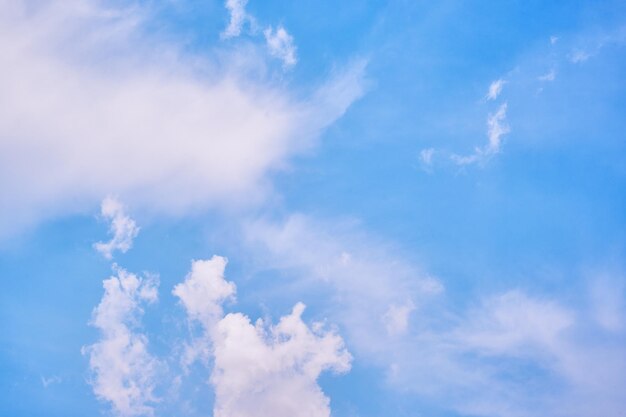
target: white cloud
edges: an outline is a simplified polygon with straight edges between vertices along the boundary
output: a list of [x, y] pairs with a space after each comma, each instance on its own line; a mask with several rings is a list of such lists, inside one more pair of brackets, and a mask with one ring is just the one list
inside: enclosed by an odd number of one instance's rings
[[125, 214], [123, 205], [116, 199], [108, 196], [101, 204], [101, 215], [110, 221], [109, 233], [113, 235], [110, 241], [105, 243], [101, 242], [94, 244], [94, 248], [106, 258], [111, 260], [113, 251], [118, 250], [123, 253], [127, 252], [132, 247], [133, 239], [137, 236], [139, 229], [134, 220]]
[[510, 291], [501, 295], [487, 299], [480, 310], [472, 312], [457, 334], [459, 342], [463, 349], [471, 350], [475, 349], [490, 354], [514, 354], [520, 350], [538, 346], [542, 351], [548, 354], [559, 348], [559, 340], [565, 330], [572, 326], [574, 322], [574, 316], [555, 302], [536, 300], [519, 291]]
[[500, 94], [506, 81], [502, 79], [499, 79], [492, 82], [489, 87], [488, 92], [486, 96], [487, 100], [495, 100]]
[[[580, 312], [550, 297], [532, 296], [521, 290], [512, 290], [480, 299], [468, 308], [447, 302], [441, 283], [425, 274], [375, 239], [355, 232], [354, 226], [341, 223], [326, 224], [298, 215], [278, 223], [263, 221], [251, 222], [245, 230], [249, 244], [266, 264], [256, 265], [263, 270], [281, 271], [288, 276], [291, 293], [309, 294], [314, 287], [329, 304], [323, 306], [333, 320], [341, 323], [347, 341], [358, 361], [387, 368], [387, 381], [394, 387], [466, 414], [506, 417], [534, 417], [547, 414], [582, 417], [590, 414], [595, 407], [605, 415], [614, 415], [625, 403], [618, 393], [626, 386], [626, 357], [623, 350], [624, 330], [619, 326], [623, 294], [608, 303], [613, 306], [603, 311], [594, 307], [588, 316], [601, 324], [588, 330], [581, 320]], [[603, 301], [607, 295], [605, 290], [597, 292], [596, 298]], [[602, 380], [611, 381], [611, 389], [603, 388]], [[517, 371], [520, 367], [528, 372], [518, 376]]]
[[608, 274], [602, 274], [592, 280], [591, 285], [590, 292], [592, 308], [592, 316], [602, 328], [611, 332], [618, 332], [623, 331], [626, 327], [626, 303], [624, 299], [624, 295], [626, 290], [626, 284], [621, 277], [617, 278]]
[[552, 69], [548, 72], [538, 77], [538, 80], [541, 81], [554, 81], [556, 77], [556, 73], [555, 69]]
[[463, 156], [454, 154], [451, 157], [452, 161], [459, 165], [466, 165], [483, 162], [488, 158], [500, 152], [501, 148], [502, 137], [511, 131], [506, 122], [507, 103], [505, 102], [500, 106], [496, 112], [488, 115], [487, 122], [487, 128], [488, 144], [482, 148], [476, 148], [473, 154]]
[[48, 377], [41, 376], [41, 381], [44, 388], [49, 388], [47, 387], [53, 384], [58, 384], [62, 382], [62, 378], [58, 376], [53, 376], [46, 378]]
[[315, 322], [311, 329], [300, 319], [305, 307], [302, 303], [296, 304], [291, 314], [283, 317], [276, 326], [266, 326], [261, 319], [253, 326], [248, 317], [240, 313], [233, 313], [223, 316], [221, 304], [235, 295], [235, 285], [224, 278], [225, 259], [215, 255], [211, 260], [193, 262], [191, 271], [182, 283], [175, 287], [173, 293], [180, 298], [190, 321], [198, 321], [204, 329], [204, 335], [193, 344], [193, 349], [204, 349], [204, 353], [213, 356], [214, 360], [211, 382], [215, 389], [214, 416], [219, 417], [287, 417], [330, 416], [329, 400], [322, 392], [316, 381], [322, 371], [347, 372], [350, 368], [351, 357], [344, 345], [342, 338], [334, 331], [324, 331], [321, 324]]
[[419, 159], [420, 157], [420, 163], [422, 167], [425, 171], [430, 172], [432, 169], [433, 161], [433, 157], [435, 153], [436, 152], [434, 148], [425, 148], [427, 149], [422, 149], [420, 152]]
[[296, 48], [293, 41], [293, 37], [280, 25], [275, 31], [271, 26], [264, 30], [264, 34], [267, 46], [271, 55], [281, 60], [284, 67], [291, 67], [297, 63]]
[[251, 19], [245, 10], [248, 0], [226, 0], [225, 6], [229, 12], [230, 17], [228, 25], [221, 34], [222, 39], [226, 39], [239, 36], [245, 23]]
[[591, 54], [583, 50], [579, 49], [577, 49], [572, 52], [569, 56], [570, 61], [573, 63], [581, 63], [587, 61], [591, 56]]
[[225, 258], [218, 256], [214, 256], [209, 260], [192, 261], [192, 269], [183, 282], [174, 287], [173, 294], [179, 298], [184, 306], [190, 319], [199, 321], [206, 329], [210, 329], [223, 316], [222, 304], [225, 300], [234, 299], [236, 288], [235, 284], [224, 279], [224, 272], [227, 262]]
[[99, 305], [94, 309], [93, 316], [90, 324], [100, 330], [102, 337], [97, 343], [83, 348], [83, 353], [89, 355], [89, 363], [92, 374], [91, 382], [94, 392], [98, 398], [110, 402], [115, 413], [122, 416], [150, 415], [153, 411], [152, 403], [157, 400], [153, 392], [159, 363], [148, 351], [148, 338], [135, 330], [142, 311], [142, 304], [155, 302], [158, 298], [156, 281], [152, 278], [144, 279], [117, 267], [117, 275], [103, 281], [105, 292]]
[[507, 107], [507, 103], [503, 103], [498, 109], [496, 113], [490, 114], [487, 120], [488, 134], [489, 142], [485, 152], [489, 154], [494, 154], [499, 152], [501, 147], [501, 140], [502, 136], [510, 132], [510, 127], [505, 123]]
[[320, 325], [314, 324], [312, 330], [301, 319], [305, 306], [298, 302], [290, 315], [282, 317], [277, 325], [268, 327], [260, 320], [253, 326], [247, 317], [239, 313], [229, 314], [220, 321], [215, 339], [215, 365], [211, 380], [215, 388], [216, 400], [214, 412], [216, 417], [330, 417], [329, 399], [324, 395], [316, 381], [322, 371], [347, 372], [350, 368], [351, 357], [345, 348], [341, 337], [332, 331], [322, 331]]
[[383, 316], [388, 334], [391, 335], [397, 335], [404, 334], [407, 330], [409, 322], [409, 314], [416, 308], [412, 302], [401, 305], [391, 305]]
[[234, 300], [236, 289], [235, 284], [224, 279], [224, 272], [227, 262], [225, 258], [218, 256], [214, 256], [209, 260], [203, 260], [193, 261], [191, 271], [186, 277], [184, 282], [175, 286], [172, 293], [178, 297], [185, 308], [189, 320], [199, 322], [202, 327], [202, 334], [185, 346], [184, 353], [181, 360], [184, 369], [188, 368], [190, 364], [199, 358], [207, 361], [210, 356], [210, 341], [217, 323], [223, 316], [222, 303], [227, 300]]
[[[11, 1], [0, 3], [0, 54], [11, 64], [0, 67], [0, 186], [0, 234], [6, 236], [47, 217], [87, 209], [107, 195], [116, 195], [136, 210], [148, 210], [158, 214], [176, 215], [199, 209], [259, 203], [270, 190], [266, 173], [285, 167], [289, 157], [311, 148], [321, 130], [339, 117], [351, 103], [363, 93], [363, 74], [355, 67], [322, 85], [309, 99], [294, 99], [286, 88], [257, 79], [251, 80], [231, 67], [226, 56], [219, 65], [202, 56], [189, 55], [145, 32], [142, 25], [147, 14], [141, 7], [106, 8], [94, 0], [78, 2], [39, 2], [30, 9]], [[323, 96], [325, 91], [342, 83], [342, 96]], [[248, 54], [246, 60], [260, 59], [255, 54]]]
[[342, 222], [326, 224], [303, 215], [293, 215], [281, 222], [273, 222], [261, 220], [249, 223], [244, 231], [249, 246], [266, 264], [257, 267], [284, 271], [291, 279], [290, 288], [305, 295], [313, 290], [331, 291], [328, 300], [338, 302], [330, 309], [333, 313], [332, 319], [342, 324], [347, 330], [346, 336], [353, 351], [370, 359], [378, 360], [377, 355], [388, 349], [389, 340], [382, 336], [395, 331], [401, 333], [408, 322], [409, 306], [415, 306], [416, 311], [445, 290], [439, 281], [425, 274], [416, 266], [407, 262], [389, 245], [370, 236], [366, 236], [351, 224]]
[[[513, 290], [481, 299], [479, 306], [459, 311], [455, 314], [445, 313], [451, 322], [412, 330], [406, 335], [404, 344], [390, 345], [390, 380], [394, 385], [439, 402], [447, 401], [451, 407], [463, 413], [488, 416], [536, 416], [545, 415], [584, 416], [597, 413], [601, 415], [615, 415], [626, 403], [619, 393], [626, 387], [626, 356], [623, 350], [624, 333], [598, 335], [598, 328], [588, 329], [579, 312], [548, 297], [533, 297], [520, 290]], [[523, 378], [517, 378], [517, 370], [521, 368], [527, 372]], [[421, 315], [430, 315], [438, 312], [424, 311]]]
[[558, 41], [560, 39], [556, 36], [550, 36], [550, 41], [551, 45], [555, 45]]

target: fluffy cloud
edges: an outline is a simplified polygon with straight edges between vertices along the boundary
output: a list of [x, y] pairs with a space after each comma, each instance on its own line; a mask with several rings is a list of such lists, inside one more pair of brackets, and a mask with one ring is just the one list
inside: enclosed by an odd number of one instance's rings
[[223, 316], [222, 303], [228, 300], [234, 300], [236, 289], [235, 284], [224, 279], [224, 272], [227, 262], [225, 258], [218, 256], [214, 256], [209, 260], [192, 261], [192, 269], [183, 282], [174, 287], [173, 294], [179, 298], [186, 311], [189, 320], [198, 322], [202, 327], [201, 335], [186, 345], [181, 361], [184, 369], [188, 369], [189, 365], [199, 358], [207, 361], [211, 354], [211, 341], [216, 325]]
[[314, 324], [313, 331], [300, 319], [305, 306], [298, 302], [290, 315], [282, 317], [277, 325], [268, 328], [260, 319], [254, 326], [247, 317], [239, 313], [229, 314], [218, 323], [218, 331], [214, 339], [215, 367], [210, 380], [215, 387], [216, 401], [214, 413], [216, 417], [330, 417], [329, 399], [322, 392], [316, 381], [321, 372], [328, 370], [343, 372], [349, 371], [351, 358], [340, 337], [332, 331], [322, 332], [320, 324]]
[[110, 226], [109, 231], [113, 236], [109, 242], [99, 242], [94, 244], [94, 248], [106, 258], [111, 260], [113, 251], [118, 250], [123, 253], [127, 252], [132, 247], [133, 239], [137, 236], [139, 229], [134, 220], [125, 214], [123, 206], [119, 201], [111, 197], [107, 197], [102, 203], [101, 208], [101, 215], [110, 221]]
[[271, 55], [281, 60], [284, 67], [291, 67], [297, 63], [296, 52], [296, 48], [293, 41], [293, 37], [280, 25], [275, 31], [271, 26], [263, 31], [266, 40], [267, 46]]
[[215, 417], [321, 417], [330, 415], [329, 401], [316, 382], [321, 372], [328, 370], [345, 373], [350, 367], [351, 357], [344, 346], [342, 338], [333, 331], [324, 331], [321, 324], [315, 322], [311, 329], [300, 319], [305, 307], [300, 303], [296, 304], [291, 314], [283, 317], [276, 326], [267, 326], [259, 319], [254, 326], [247, 317], [240, 313], [233, 313], [223, 316], [222, 303], [235, 296], [235, 284], [224, 279], [225, 258], [215, 256], [209, 260], [193, 262], [192, 269], [183, 282], [175, 287], [173, 293], [180, 299], [190, 321], [200, 322], [204, 336], [196, 340], [188, 347], [193, 356], [204, 354], [213, 358], [214, 364], [211, 380], [216, 396], [214, 411]]
[[219, 256], [215, 256], [208, 260], [200, 260], [192, 262], [192, 269], [183, 282], [174, 287], [173, 294], [178, 297], [185, 308], [190, 319], [199, 321], [206, 329], [210, 329], [223, 316], [222, 304], [225, 300], [233, 299], [236, 291], [235, 284], [224, 279], [224, 272], [227, 262], [225, 258]]
[[142, 312], [142, 304], [155, 302], [157, 298], [157, 286], [154, 279], [143, 279], [118, 268], [116, 275], [103, 282], [105, 292], [100, 303], [94, 310], [91, 325], [100, 330], [102, 337], [97, 343], [83, 348], [83, 353], [89, 355], [89, 363], [92, 374], [91, 382], [94, 392], [98, 398], [110, 402], [115, 413], [122, 416], [150, 415], [153, 409], [151, 405], [156, 399], [153, 393], [159, 362], [148, 351], [148, 340], [146, 336], [136, 331], [139, 317]]
[[[5, 235], [46, 217], [85, 209], [108, 195], [117, 195], [133, 207], [168, 214], [179, 214], [203, 208], [250, 204], [260, 201], [269, 190], [266, 173], [284, 167], [290, 156], [310, 148], [322, 129], [341, 115], [363, 91], [362, 67], [351, 67], [323, 85], [309, 99], [294, 99], [286, 88], [257, 79], [248, 79], [225, 59], [219, 66], [205, 57], [182, 52], [173, 44], [156, 39], [142, 28], [149, 12], [135, 4], [126, 8], [106, 7], [94, 0], [74, 0], [66, 2], [0, 2], [0, 52], [8, 64], [0, 68], [0, 199], [0, 234]], [[327, 96], [323, 91], [345, 84], [341, 95]], [[254, 54], [247, 54], [247, 60], [262, 59]]]

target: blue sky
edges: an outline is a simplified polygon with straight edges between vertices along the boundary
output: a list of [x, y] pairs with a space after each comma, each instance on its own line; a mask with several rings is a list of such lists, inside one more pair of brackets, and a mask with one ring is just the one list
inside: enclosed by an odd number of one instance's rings
[[13, 416], [349, 417], [424, 416], [622, 416], [626, 410], [626, 38], [626, 3], [619, 1], [260, 2], [255, 0], [69, 1], [0, 0], [0, 247], [0, 412]]

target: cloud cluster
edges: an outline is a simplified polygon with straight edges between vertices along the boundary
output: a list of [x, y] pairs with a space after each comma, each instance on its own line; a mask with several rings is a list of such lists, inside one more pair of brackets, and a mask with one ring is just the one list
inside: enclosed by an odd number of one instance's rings
[[345, 349], [342, 338], [332, 331], [323, 332], [317, 323], [311, 329], [303, 322], [301, 316], [305, 307], [299, 302], [290, 314], [281, 318], [277, 325], [268, 327], [260, 319], [254, 326], [247, 317], [240, 313], [228, 314], [219, 322], [214, 340], [215, 366], [211, 379], [216, 394], [215, 417], [330, 417], [330, 400], [323, 394], [316, 380], [323, 371], [347, 372], [350, 368], [351, 356]]
[[[295, 99], [285, 87], [260, 79], [248, 79], [227, 63], [218, 65], [203, 55], [191, 55], [143, 30], [148, 6], [109, 7], [95, 0], [73, 0], [66, 2], [41, 1], [28, 5], [17, 2], [0, 2], [0, 53], [9, 64], [0, 68], [0, 202], [0, 235], [5, 236], [46, 217], [87, 209], [107, 195], [116, 195], [133, 207], [168, 214], [182, 214], [193, 210], [238, 205], [249, 205], [261, 201], [270, 189], [266, 174], [284, 167], [292, 155], [310, 149], [322, 129], [338, 118], [363, 91], [363, 72], [356, 67], [342, 78], [332, 77], [308, 98]], [[325, 96], [319, 92], [336, 83], [361, 86], [343, 90], [344, 95]], [[244, 59], [258, 59], [253, 53]]]
[[[281, 318], [275, 326], [260, 319], [253, 325], [248, 317], [241, 313], [224, 314], [223, 303], [235, 300], [236, 286], [224, 277], [227, 259], [214, 255], [211, 259], [193, 261], [191, 270], [182, 282], [174, 286], [172, 292], [183, 306], [190, 325], [199, 324], [201, 335], [188, 343], [181, 359], [183, 374], [173, 378], [179, 381], [188, 374], [189, 367], [198, 357], [206, 365], [213, 364], [210, 381], [215, 391], [214, 416], [222, 417], [330, 417], [330, 402], [317, 383], [319, 375], [327, 370], [342, 374], [350, 369], [352, 357], [345, 347], [343, 340], [334, 329], [326, 329], [322, 323], [314, 323], [310, 326], [303, 321], [304, 304], [297, 302], [291, 313]], [[91, 325], [101, 330], [101, 340], [82, 349], [88, 355], [94, 393], [97, 397], [110, 403], [115, 414], [122, 416], [152, 415], [159, 400], [154, 394], [158, 382], [156, 377], [164, 362], [148, 353], [148, 338], [138, 330], [143, 303], [154, 303], [158, 299], [156, 279], [152, 278], [141, 278], [114, 265], [117, 275], [102, 282], [105, 290], [100, 304], [94, 309]], [[102, 203], [107, 212], [120, 213], [120, 203], [108, 198]], [[125, 221], [135, 223], [124, 215]]]
[[118, 267], [116, 276], [111, 277], [103, 282], [104, 294], [100, 303], [94, 310], [91, 324], [101, 332], [101, 340], [94, 344], [83, 348], [83, 353], [88, 355], [92, 378], [91, 382], [94, 392], [98, 398], [110, 402], [116, 414], [127, 416], [150, 415], [153, 410], [152, 404], [157, 400], [153, 393], [156, 383], [155, 379], [159, 366], [159, 361], [148, 352], [148, 337], [136, 330], [139, 326], [139, 318], [143, 311], [142, 304], [155, 302], [158, 298], [156, 281], [152, 278], [141, 278]]
[[[287, 69], [297, 64], [296, 47], [293, 38], [281, 24], [275, 29], [270, 25], [263, 30], [263, 34], [269, 54], [283, 62], [283, 69]], [[248, 0], [226, 0], [225, 6], [229, 13], [230, 18], [227, 26], [221, 34], [221, 39], [228, 39], [237, 37], [241, 35], [245, 24], [249, 23], [251, 34], [258, 34], [259, 28], [256, 19], [245, 11]]]
[[574, 308], [553, 297], [541, 297], [517, 288], [479, 297], [466, 307], [450, 304], [440, 282], [427, 276], [380, 242], [337, 224], [327, 224], [302, 216], [293, 216], [282, 222], [257, 221], [248, 225], [246, 231], [249, 242], [270, 271], [283, 271], [297, 281], [289, 281], [292, 291], [310, 292], [312, 286], [326, 288], [325, 298], [330, 316], [341, 323], [356, 360], [385, 367], [388, 382], [399, 390], [416, 394], [424, 401], [448, 407], [463, 414], [506, 417], [527, 417], [545, 415], [576, 417], [596, 414], [617, 416], [626, 404], [619, 392], [626, 388], [625, 311], [623, 278], [594, 280], [590, 293], [588, 312], [584, 307]]
[[344, 372], [349, 371], [351, 359], [340, 336], [333, 331], [324, 331], [320, 323], [310, 328], [301, 319], [305, 306], [301, 303], [296, 304], [291, 314], [282, 317], [276, 326], [268, 326], [260, 319], [253, 325], [248, 317], [240, 313], [223, 314], [221, 304], [235, 295], [235, 285], [224, 279], [225, 258], [215, 256], [209, 260], [192, 262], [192, 270], [183, 283], [176, 285], [174, 292], [186, 310], [189, 320], [199, 322], [204, 329], [204, 337], [199, 340], [214, 359], [214, 366], [210, 380], [215, 390], [216, 401], [213, 414], [218, 417], [321, 417], [330, 415], [329, 401], [315, 381], [324, 370]]
[[177, 284], [174, 288], [172, 294], [179, 298], [186, 311], [189, 321], [200, 323], [202, 330], [200, 337], [196, 338], [186, 345], [181, 360], [182, 368], [187, 370], [192, 363], [199, 358], [207, 363], [211, 356], [211, 341], [214, 334], [216, 325], [223, 316], [223, 310], [222, 305], [225, 301], [234, 300], [236, 291], [235, 284], [224, 279], [224, 272], [227, 262], [225, 258], [214, 255], [211, 259], [193, 261], [191, 271], [185, 278], [184, 282]]

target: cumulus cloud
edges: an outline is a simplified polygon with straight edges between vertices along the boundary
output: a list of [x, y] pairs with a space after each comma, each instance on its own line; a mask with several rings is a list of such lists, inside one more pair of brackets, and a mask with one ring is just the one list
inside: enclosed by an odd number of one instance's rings
[[83, 348], [83, 353], [89, 355], [89, 364], [92, 374], [91, 382], [94, 392], [99, 399], [109, 402], [117, 415], [124, 416], [151, 415], [153, 411], [153, 404], [157, 399], [154, 394], [155, 379], [159, 366], [159, 361], [148, 352], [148, 338], [137, 330], [143, 304], [156, 302], [158, 296], [155, 278], [142, 278], [117, 267], [117, 275], [103, 281], [104, 294], [100, 303], [94, 310], [91, 324], [101, 332], [101, 339], [97, 343]]
[[[228, 57], [219, 65], [206, 57], [183, 52], [174, 44], [159, 40], [143, 29], [147, 13], [142, 7], [107, 7], [94, 0], [61, 2], [43, 1], [28, 7], [17, 2], [0, 2], [0, 52], [9, 64], [0, 68], [0, 199], [0, 234], [5, 236], [49, 216], [87, 209], [107, 195], [115, 195], [135, 208], [162, 214], [176, 215], [203, 208], [251, 204], [261, 201], [270, 189], [266, 174], [284, 168], [290, 156], [310, 148], [321, 130], [338, 118], [363, 91], [363, 73], [352, 72], [351, 77], [331, 78], [307, 99], [295, 99], [285, 87], [258, 79], [251, 80], [228, 64]], [[348, 84], [340, 97], [324, 97], [323, 90], [343, 82]], [[253, 53], [245, 59], [259, 59]]]
[[303, 322], [301, 316], [305, 308], [302, 303], [297, 303], [290, 315], [282, 317], [277, 325], [268, 327], [260, 320], [254, 326], [247, 317], [239, 313], [229, 314], [220, 321], [214, 341], [215, 365], [211, 380], [215, 388], [216, 402], [214, 411], [215, 417], [330, 417], [330, 401], [323, 393], [316, 381], [322, 371], [347, 372], [350, 368], [351, 357], [345, 348], [341, 337], [332, 331], [323, 331], [318, 323], [311, 329]]
[[133, 239], [137, 236], [139, 229], [134, 220], [125, 214], [123, 205], [116, 199], [108, 196], [101, 204], [101, 215], [110, 221], [109, 233], [113, 235], [109, 242], [99, 242], [94, 244], [94, 248], [106, 258], [111, 259], [114, 251], [118, 250], [123, 253], [127, 252], [132, 247]]
[[486, 96], [487, 100], [495, 100], [500, 94], [506, 81], [502, 79], [498, 79], [498, 80], [493, 81], [490, 85]]
[[273, 56], [281, 60], [284, 67], [291, 67], [297, 63], [296, 52], [296, 48], [293, 41], [293, 37], [280, 25], [275, 31], [271, 26], [264, 30], [264, 34], [269, 52]]
[[251, 19], [249, 15], [246, 12], [245, 8], [247, 4], [248, 0], [226, 0], [225, 6], [229, 12], [230, 17], [228, 25], [221, 34], [221, 38], [226, 39], [239, 36], [245, 23]]
[[198, 358], [208, 360], [210, 356], [210, 341], [216, 325], [223, 315], [222, 303], [227, 300], [234, 300], [236, 289], [235, 284], [224, 279], [224, 272], [227, 262], [225, 258], [218, 256], [214, 256], [209, 260], [203, 260], [193, 261], [191, 271], [182, 283], [176, 285], [173, 290], [173, 294], [179, 298], [186, 311], [189, 321], [196, 321], [201, 324], [203, 332], [201, 336], [186, 346], [182, 360], [182, 364], [185, 369]]
[[187, 313], [189, 320], [199, 322], [204, 329], [204, 336], [193, 345], [194, 349], [204, 348], [204, 353], [213, 356], [214, 365], [210, 381], [215, 390], [214, 416], [219, 417], [291, 417], [330, 416], [329, 400], [322, 392], [316, 381], [323, 371], [347, 372], [350, 368], [351, 356], [345, 348], [342, 338], [332, 330], [324, 330], [321, 324], [315, 322], [311, 328], [303, 322], [301, 317], [305, 307], [302, 303], [296, 304], [291, 314], [282, 317], [277, 325], [267, 325], [260, 319], [253, 325], [248, 317], [240, 313], [231, 313], [224, 316], [221, 304], [235, 295], [235, 284], [224, 279], [225, 258], [215, 256], [209, 260], [193, 262], [192, 269], [183, 282], [175, 287], [173, 293], [179, 298]]

